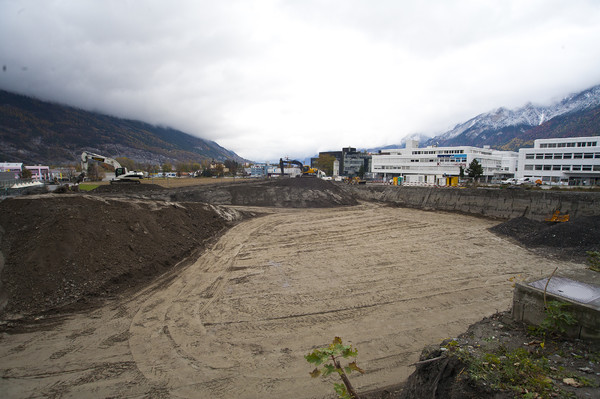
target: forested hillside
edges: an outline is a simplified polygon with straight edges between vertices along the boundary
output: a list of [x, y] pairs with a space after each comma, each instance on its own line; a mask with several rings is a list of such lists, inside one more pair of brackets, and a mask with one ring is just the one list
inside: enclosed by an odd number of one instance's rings
[[237, 154], [222, 147], [213, 141], [201, 139], [171, 128], [155, 126], [143, 122], [118, 118], [82, 110], [11, 93], [0, 90], [0, 159], [5, 162], [23, 162], [29, 164], [63, 165], [77, 163], [82, 151], [87, 150], [113, 157], [127, 157], [139, 163], [157, 164], [209, 160], [230, 160], [243, 161]]

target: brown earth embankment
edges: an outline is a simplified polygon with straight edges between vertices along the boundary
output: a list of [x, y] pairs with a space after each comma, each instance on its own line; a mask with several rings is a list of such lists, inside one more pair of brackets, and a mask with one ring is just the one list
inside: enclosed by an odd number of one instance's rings
[[351, 191], [357, 199], [368, 201], [375, 201], [391, 203], [398, 206], [429, 210], [439, 210], [463, 213], [501, 219], [509, 219], [520, 217], [541, 221], [550, 216], [554, 211], [558, 210], [562, 213], [568, 213], [571, 218], [600, 215], [600, 192], [581, 192], [515, 189], [467, 188], [443, 188], [384, 186], [348, 186], [347, 189]]

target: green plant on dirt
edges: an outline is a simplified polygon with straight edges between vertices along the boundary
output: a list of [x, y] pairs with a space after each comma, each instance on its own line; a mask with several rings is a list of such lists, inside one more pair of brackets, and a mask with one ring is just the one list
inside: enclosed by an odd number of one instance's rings
[[560, 386], [556, 385], [554, 381], [560, 381], [565, 377], [560, 370], [550, 366], [548, 359], [536, 352], [532, 353], [523, 348], [509, 350], [503, 346], [494, 351], [480, 354], [462, 348], [457, 345], [445, 345], [451, 354], [456, 356], [465, 364], [468, 377], [475, 382], [483, 383], [493, 389], [506, 390], [511, 390], [521, 397], [526, 398], [548, 398], [560, 395], [564, 396], [569, 394], [560, 390]]
[[532, 335], [543, 338], [543, 339], [539, 346], [544, 349], [547, 337], [553, 335], [557, 336], [564, 335], [568, 328], [577, 324], [577, 320], [573, 314], [568, 309], [571, 305], [565, 302], [557, 301], [549, 301], [545, 307], [545, 317], [542, 321], [539, 326], [529, 326], [528, 329]]
[[560, 301], [549, 301], [546, 306], [546, 315], [544, 319], [540, 324], [540, 328], [546, 333], [564, 334], [568, 327], [576, 325], [577, 321], [573, 314], [569, 310], [570, 304]]
[[541, 345], [542, 350], [545, 345], [546, 337], [549, 335], [561, 335], [565, 334], [568, 328], [577, 324], [577, 320], [571, 311], [568, 309], [571, 305], [565, 302], [555, 300], [551, 301], [547, 301], [547, 289], [550, 281], [558, 269], [558, 267], [556, 267], [547, 280], [544, 290], [543, 296], [545, 317], [542, 321], [539, 326], [530, 326], [529, 331], [533, 334], [543, 336], [543, 341]]
[[[340, 362], [340, 358], [347, 359], [357, 357], [357, 349], [353, 349], [351, 345], [343, 345], [341, 337], [335, 337], [332, 343], [327, 347], [314, 350], [304, 357], [308, 362], [317, 366], [310, 374], [311, 378], [316, 378], [320, 376], [327, 377], [333, 373], [337, 373], [344, 384], [334, 383], [334, 389], [340, 399], [359, 399], [348, 378], [346, 373], [350, 374], [353, 370], [364, 374], [364, 370], [356, 365], [356, 360], [343, 367]], [[320, 364], [324, 367], [319, 368]]]
[[593, 271], [600, 272], [600, 252], [598, 251], [588, 251], [586, 252], [587, 256], [587, 262], [589, 266], [589, 269]]

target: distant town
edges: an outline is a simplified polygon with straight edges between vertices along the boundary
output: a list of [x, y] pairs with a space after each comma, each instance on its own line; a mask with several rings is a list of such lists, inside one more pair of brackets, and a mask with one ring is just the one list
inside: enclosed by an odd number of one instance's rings
[[343, 148], [339, 151], [320, 152], [318, 156], [311, 159], [310, 165], [304, 165], [298, 161], [285, 159], [272, 163], [249, 163], [243, 164], [230, 160], [222, 162], [210, 161], [143, 166], [127, 158], [108, 158], [93, 153], [89, 160], [98, 162], [84, 162], [68, 167], [53, 168], [42, 165], [27, 165], [15, 162], [0, 162], [0, 180], [4, 188], [35, 184], [111, 180], [130, 171], [140, 170], [135, 176], [141, 178], [174, 178], [225, 177], [262, 178], [295, 177], [309, 174], [328, 180], [368, 183], [381, 183], [398, 185], [447, 187], [458, 186], [466, 180], [473, 179], [483, 183], [520, 185], [525, 184], [564, 186], [600, 186], [600, 155], [599, 136], [542, 139], [535, 140], [533, 148], [522, 148], [518, 151], [501, 151], [492, 149], [488, 146], [481, 147], [465, 146], [441, 147], [435, 146], [419, 147], [418, 141], [408, 141], [405, 148], [381, 150], [376, 153], [358, 151], [352, 147]]

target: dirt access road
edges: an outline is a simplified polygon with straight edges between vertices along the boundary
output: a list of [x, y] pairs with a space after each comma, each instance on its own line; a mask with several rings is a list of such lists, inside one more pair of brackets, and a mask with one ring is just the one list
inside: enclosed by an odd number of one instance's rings
[[237, 224], [195, 262], [161, 279], [135, 295], [114, 300], [91, 312], [70, 315], [62, 324], [42, 330], [1, 336], [0, 392], [2, 397], [74, 397], [257, 398], [322, 398], [332, 395], [331, 384], [309, 378], [310, 365], [302, 357], [315, 347], [327, 345], [335, 335], [359, 348], [358, 364], [368, 372], [351, 378], [359, 392], [396, 384], [407, 378], [424, 345], [432, 344], [465, 331], [468, 325], [496, 311], [509, 309], [512, 296], [510, 277], [549, 274], [557, 265], [564, 269], [583, 268], [584, 265], [542, 258], [487, 231], [497, 222], [474, 217], [365, 204], [352, 207], [321, 209], [291, 209], [259, 208], [268, 214]]

